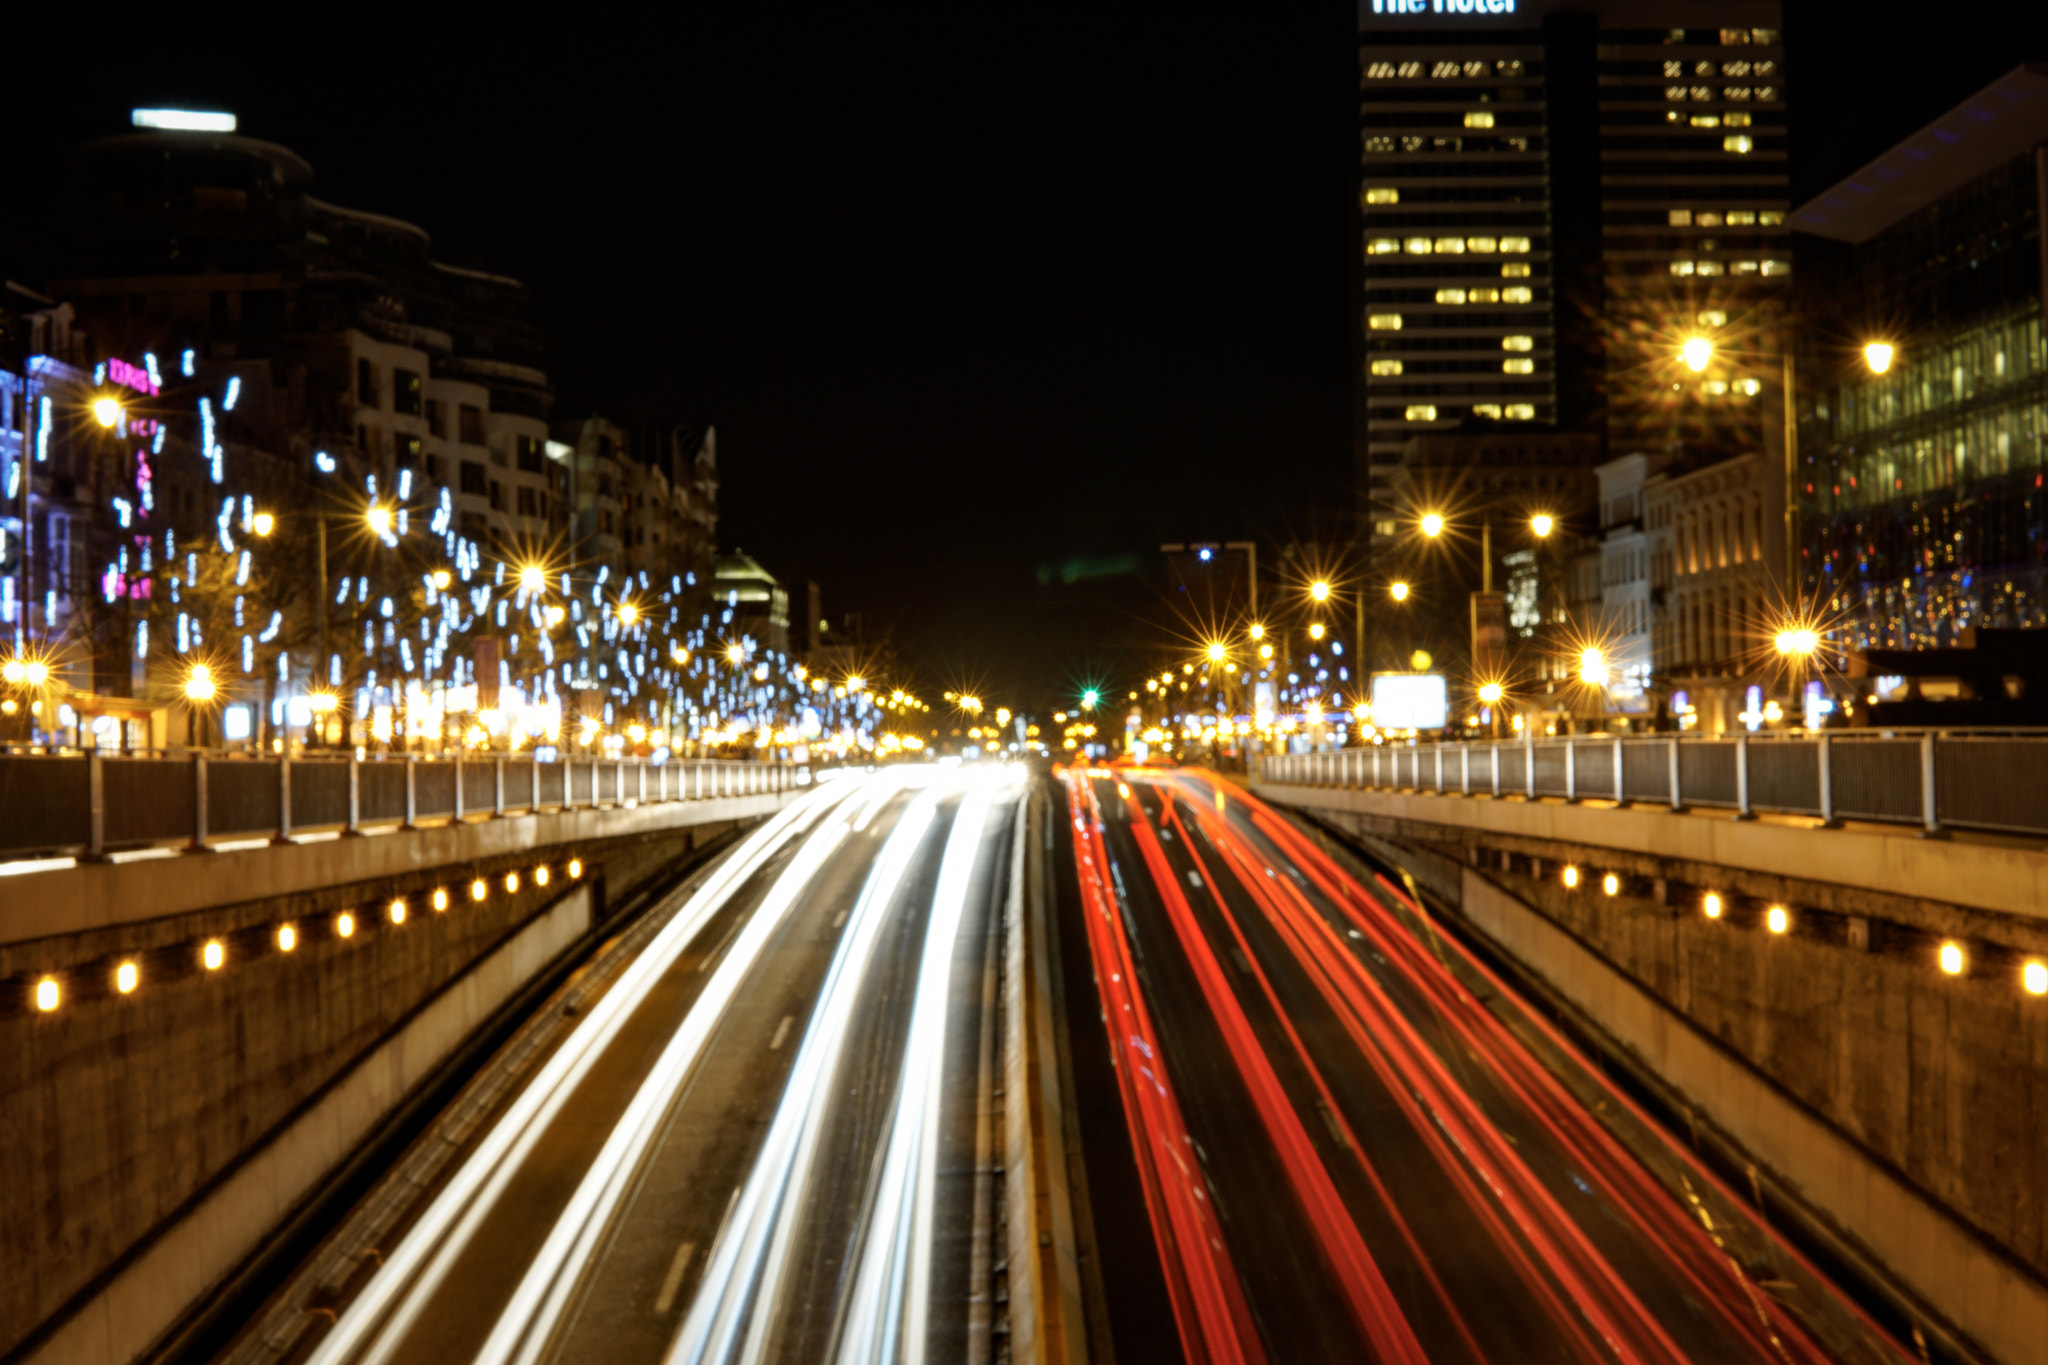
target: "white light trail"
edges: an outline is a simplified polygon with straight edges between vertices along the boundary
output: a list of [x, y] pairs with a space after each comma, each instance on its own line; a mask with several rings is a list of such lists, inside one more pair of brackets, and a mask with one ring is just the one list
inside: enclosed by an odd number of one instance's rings
[[615, 985], [605, 993], [444, 1187], [319, 1344], [308, 1365], [334, 1365], [345, 1360], [384, 1361], [392, 1355], [557, 1114], [642, 1001], [727, 900], [789, 840], [801, 837], [848, 794], [850, 786], [817, 787], [782, 811], [741, 844], [623, 972]]

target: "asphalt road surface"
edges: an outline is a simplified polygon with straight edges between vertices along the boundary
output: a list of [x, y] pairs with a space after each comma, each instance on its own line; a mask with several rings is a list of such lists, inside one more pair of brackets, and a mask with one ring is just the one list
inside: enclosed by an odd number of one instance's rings
[[[1661, 1130], [1457, 940], [1440, 933], [1406, 888], [1290, 817], [1206, 773], [1075, 769], [1067, 775], [1071, 860], [1079, 892], [1060, 928], [1087, 944], [1063, 943], [1072, 1032], [1095, 1224], [1130, 1247], [1130, 1220], [1149, 1224], [1156, 1265], [1102, 1264], [1119, 1358], [1213, 1361], [1653, 1362], [1695, 1360], [1900, 1362], [1911, 1357]], [[1103, 1141], [1102, 1101], [1090, 1106], [1088, 1050], [1106, 1048], [1122, 1121], [1123, 1151]]]
[[867, 1361], [985, 1359], [999, 1323], [991, 1297], [993, 1243], [988, 1118], [996, 951], [1023, 781], [1009, 768], [896, 768], [822, 783], [748, 837], [661, 913], [667, 920], [464, 1147], [376, 1266], [290, 1354], [309, 1361], [447, 1365], [451, 1362], [820, 1360]]

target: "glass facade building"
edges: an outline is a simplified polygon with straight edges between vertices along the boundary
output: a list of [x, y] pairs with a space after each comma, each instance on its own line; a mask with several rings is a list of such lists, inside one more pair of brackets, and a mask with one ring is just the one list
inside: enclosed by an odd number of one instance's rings
[[[1612, 450], [1719, 444], [1751, 449], [1775, 424], [1760, 419], [1781, 368], [1777, 305], [1790, 271], [1784, 143], [1785, 81], [1775, 2], [1743, 0], [1712, 7], [1655, 0], [1534, 0], [1458, 10], [1447, 0], [1361, 0], [1358, 348], [1355, 456], [1361, 520], [1375, 539], [1397, 535], [1403, 515], [1402, 447], [1414, 435], [1513, 424], [1601, 435]], [[1684, 336], [1704, 329], [1718, 341], [1715, 362], [1702, 373], [1673, 371]]]
[[2048, 141], [2048, 71], [2022, 67], [1801, 210], [1801, 312], [1808, 322], [1802, 352], [1797, 492], [1802, 520], [1801, 589], [1836, 617], [1848, 648], [1950, 646], [1964, 627], [2048, 627], [2048, 446], [2041, 280], [2044, 141]]

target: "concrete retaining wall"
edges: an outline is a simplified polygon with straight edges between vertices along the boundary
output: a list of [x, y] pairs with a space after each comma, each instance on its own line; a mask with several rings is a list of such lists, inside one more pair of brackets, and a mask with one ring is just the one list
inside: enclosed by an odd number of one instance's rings
[[[0, 976], [16, 983], [0, 1007], [0, 1149], [9, 1155], [0, 1190], [0, 1360], [62, 1320], [66, 1337], [97, 1311], [108, 1361], [168, 1324], [156, 1310], [210, 1277], [132, 1278], [137, 1259], [215, 1274], [247, 1253], [275, 1215], [292, 1205], [458, 1039], [574, 936], [558, 915], [573, 855], [616, 896], [689, 850], [793, 798], [777, 795], [686, 803], [487, 823], [277, 849], [258, 849], [0, 879], [0, 919], [52, 921], [47, 907], [25, 906], [13, 894], [50, 876], [83, 893], [70, 904], [91, 907], [147, 868], [156, 905], [199, 902], [210, 907], [138, 921], [123, 919], [27, 942], [0, 942]], [[214, 1223], [200, 1245], [219, 1255], [194, 1260], [187, 1223], [232, 1180], [255, 1178], [268, 1194], [231, 1196], [250, 1235], [223, 1241]], [[66, 990], [58, 1011], [36, 1012], [23, 985], [45, 970], [58, 972]], [[113, 971], [122, 960], [138, 964], [142, 983], [125, 997], [112, 989]], [[198, 955], [209, 938], [225, 945], [226, 965], [209, 972]], [[584, 839], [534, 848], [528, 834], [583, 834]], [[306, 1128], [306, 1105], [334, 1105], [330, 1118]], [[289, 922], [299, 937], [291, 952], [278, 949], [277, 928]], [[408, 903], [405, 923], [391, 924], [387, 905], [401, 895]], [[430, 909], [436, 886], [451, 895], [445, 914]], [[246, 1177], [260, 1148], [272, 1174]], [[339, 937], [336, 916], [353, 913], [355, 934]], [[536, 887], [532, 868], [547, 861], [551, 886]], [[173, 1263], [148, 1247], [187, 1246]], [[467, 893], [476, 876], [489, 888], [481, 903]], [[450, 866], [427, 862], [436, 851], [458, 853]], [[329, 1100], [346, 1075], [352, 1098]], [[508, 893], [503, 878], [516, 870], [520, 889]]]

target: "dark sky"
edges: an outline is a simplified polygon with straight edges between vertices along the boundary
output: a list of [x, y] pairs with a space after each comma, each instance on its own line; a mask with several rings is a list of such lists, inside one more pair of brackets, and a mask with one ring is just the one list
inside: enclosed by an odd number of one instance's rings
[[[1356, 155], [1353, 13], [1343, 5], [1181, 5], [1104, 15], [1017, 5], [958, 7], [941, 19], [857, 5], [812, 13], [751, 4], [728, 20], [586, 6], [636, 19], [575, 32], [570, 8], [533, 27], [503, 14], [444, 28], [397, 12], [319, 8], [318, 26], [264, 31], [210, 18], [197, 38], [134, 29], [102, 43], [56, 29], [5, 82], [13, 162], [0, 207], [54, 178], [68, 142], [121, 130], [138, 103], [232, 108], [246, 133], [289, 145], [313, 161], [320, 197], [421, 223], [443, 259], [521, 276], [534, 288], [563, 416], [595, 408], [626, 418], [709, 420], [718, 425], [724, 488], [721, 536], [790, 580], [817, 579], [830, 612], [865, 610], [938, 685], [971, 682], [1027, 703], [1115, 667], [1119, 645], [1165, 638], [1146, 586], [1161, 540], [1313, 534], [1348, 505], [1350, 312], [1346, 282]], [[2022, 59], [2048, 57], [2038, 6], [1897, 7], [1792, 0], [1786, 22], [1798, 195], [1821, 189]]]

